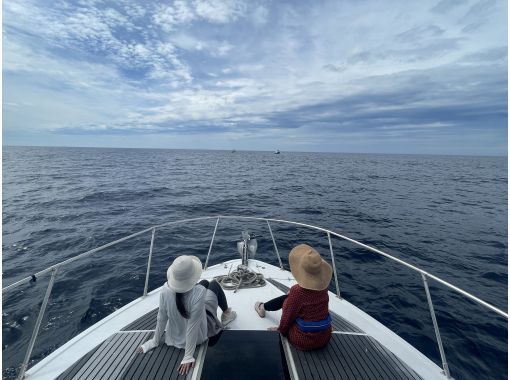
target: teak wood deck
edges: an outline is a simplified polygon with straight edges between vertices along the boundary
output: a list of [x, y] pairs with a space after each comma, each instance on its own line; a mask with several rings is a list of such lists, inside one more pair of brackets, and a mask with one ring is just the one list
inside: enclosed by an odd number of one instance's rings
[[[232, 379], [242, 371], [244, 380], [261, 378], [260, 368], [265, 365], [275, 369], [277, 377], [284, 379], [399, 379], [421, 380], [422, 378], [382, 345], [349, 322], [332, 312], [333, 334], [330, 343], [325, 348], [309, 352], [300, 351], [294, 348], [282, 337], [281, 341], [275, 338], [277, 333], [260, 330], [225, 330], [217, 346], [207, 348], [205, 344], [197, 348], [194, 355], [197, 358], [195, 378], [213, 378]], [[158, 308], [150, 311], [107, 339], [77, 361], [58, 378], [59, 380], [82, 379], [174, 379], [185, 378], [178, 375], [177, 370], [185, 351], [163, 344], [146, 354], [137, 354], [136, 350], [138, 346], [151, 338], [155, 328]], [[220, 351], [222, 360], [221, 373], [211, 373], [213, 366], [208, 361], [207, 350], [216, 362]], [[268, 280], [284, 292], [289, 289], [275, 280]], [[190, 372], [186, 378], [191, 379], [194, 373]], [[252, 358], [255, 363], [249, 363], [246, 358]], [[204, 355], [198, 358], [199, 351], [204, 351]]]

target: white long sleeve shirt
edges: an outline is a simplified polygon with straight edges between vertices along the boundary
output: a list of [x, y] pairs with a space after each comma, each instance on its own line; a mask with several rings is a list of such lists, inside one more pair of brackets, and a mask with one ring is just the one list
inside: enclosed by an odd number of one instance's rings
[[[184, 294], [183, 301], [186, 311], [188, 311], [190, 318], [186, 319], [180, 314], [176, 306], [175, 299], [175, 292], [169, 288], [166, 282], [160, 293], [159, 310], [157, 317], [157, 324], [154, 337], [146, 342], [141, 346], [144, 353], [156, 347], [160, 344], [161, 336], [165, 333], [164, 341], [167, 345], [185, 349], [185, 353], [181, 364], [189, 363], [195, 361], [193, 356], [197, 345], [201, 344], [207, 340], [208, 336], [208, 323], [206, 315], [206, 307], [216, 315], [217, 301], [216, 295], [202, 286], [197, 284], [188, 292]], [[210, 326], [209, 336], [215, 335], [221, 329], [221, 325], [218, 321]]]

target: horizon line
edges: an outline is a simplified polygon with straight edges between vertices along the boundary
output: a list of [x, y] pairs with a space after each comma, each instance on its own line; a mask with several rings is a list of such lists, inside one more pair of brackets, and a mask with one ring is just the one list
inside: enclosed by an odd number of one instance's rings
[[[52, 145], [24, 145], [2, 144], [2, 149], [5, 147], [19, 147], [32, 148], [36, 147], [45, 148], [72, 148], [81, 149], [85, 148], [90, 149], [112, 149], [157, 150], [208, 151], [224, 151], [247, 152], [273, 152], [276, 150], [251, 150], [231, 148], [218, 149], [192, 148], [171, 148], [149, 147], [130, 147], [96, 146], [74, 146]], [[329, 154], [378, 155], [390, 155], [425, 156], [437, 156], [460, 157], [499, 157], [501, 158], [508, 157], [508, 147], [506, 155], [500, 155], [496, 154], [492, 155], [482, 154], [484, 155], [472, 154], [459, 154], [437, 153], [400, 153], [378, 152], [352, 152], [330, 151], [309, 151], [283, 150], [276, 148], [282, 153], [306, 153]]]

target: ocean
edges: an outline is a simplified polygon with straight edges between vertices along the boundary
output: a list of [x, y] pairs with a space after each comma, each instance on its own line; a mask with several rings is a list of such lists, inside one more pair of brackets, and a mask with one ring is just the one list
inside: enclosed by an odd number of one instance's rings
[[[421, 268], [477, 296], [503, 310], [507, 310], [507, 157], [495, 157], [314, 153], [283, 152], [278, 156], [272, 152], [31, 147], [3, 147], [3, 240], [2, 244], [3, 286], [78, 254], [156, 224], [193, 217], [223, 215], [254, 216], [296, 221], [329, 229], [380, 249]], [[150, 233], [77, 261], [59, 271], [31, 360], [33, 364], [85, 329], [142, 294], [150, 242]], [[333, 245], [342, 296], [386, 325], [440, 365], [440, 359], [421, 277], [415, 272], [334, 237]], [[505, 319], [436, 283], [428, 281], [451, 374], [457, 379], [507, 379], [507, 323]], [[15, 378], [17, 366], [23, 359], [48, 282], [48, 275], [33, 284], [27, 284], [3, 295], [2, 333], [4, 378]], [[177, 255], [193, 254], [205, 259], [216, 220], [209, 220], [180, 227], [166, 227], [156, 232], [149, 290], [164, 283], [167, 267]], [[209, 264], [236, 257], [236, 243], [244, 229], [260, 235], [257, 258], [278, 264], [266, 223], [245, 221], [220, 221]], [[272, 228], [285, 265], [288, 251], [298, 243], [312, 244], [328, 260], [330, 252], [325, 234], [275, 223]]]

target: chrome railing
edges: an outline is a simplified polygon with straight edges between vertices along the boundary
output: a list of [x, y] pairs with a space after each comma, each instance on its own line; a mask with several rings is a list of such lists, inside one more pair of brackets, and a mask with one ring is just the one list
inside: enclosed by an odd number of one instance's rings
[[414, 271], [420, 273], [424, 286], [429, 308], [443, 367], [443, 372], [446, 378], [450, 379], [451, 377], [446, 359], [427, 279], [433, 280], [477, 303], [508, 319], [508, 314], [492, 305], [469, 293], [415, 266], [382, 251], [330, 230], [307, 224], [278, 219], [238, 216], [211, 216], [180, 220], [159, 224], [85, 252], [76, 256], [58, 263], [32, 275], [24, 278], [2, 289], [2, 294], [20, 285], [28, 283], [38, 277], [51, 272], [51, 276], [28, 347], [25, 357], [20, 369], [18, 379], [24, 378], [31, 355], [47, 305], [57, 273], [60, 267], [115, 245], [151, 231], [151, 239], [143, 297], [147, 296], [151, 262], [156, 230], [163, 227], [212, 219], [216, 219], [216, 221], [204, 267], [207, 268], [214, 241], [220, 220], [225, 219], [266, 221], [281, 270], [283, 267], [282, 263], [273, 233], [270, 222], [288, 224], [312, 229], [323, 232], [327, 235], [332, 263], [337, 297], [341, 299], [339, 283], [331, 239], [331, 235], [347, 241], [392, 260]]

